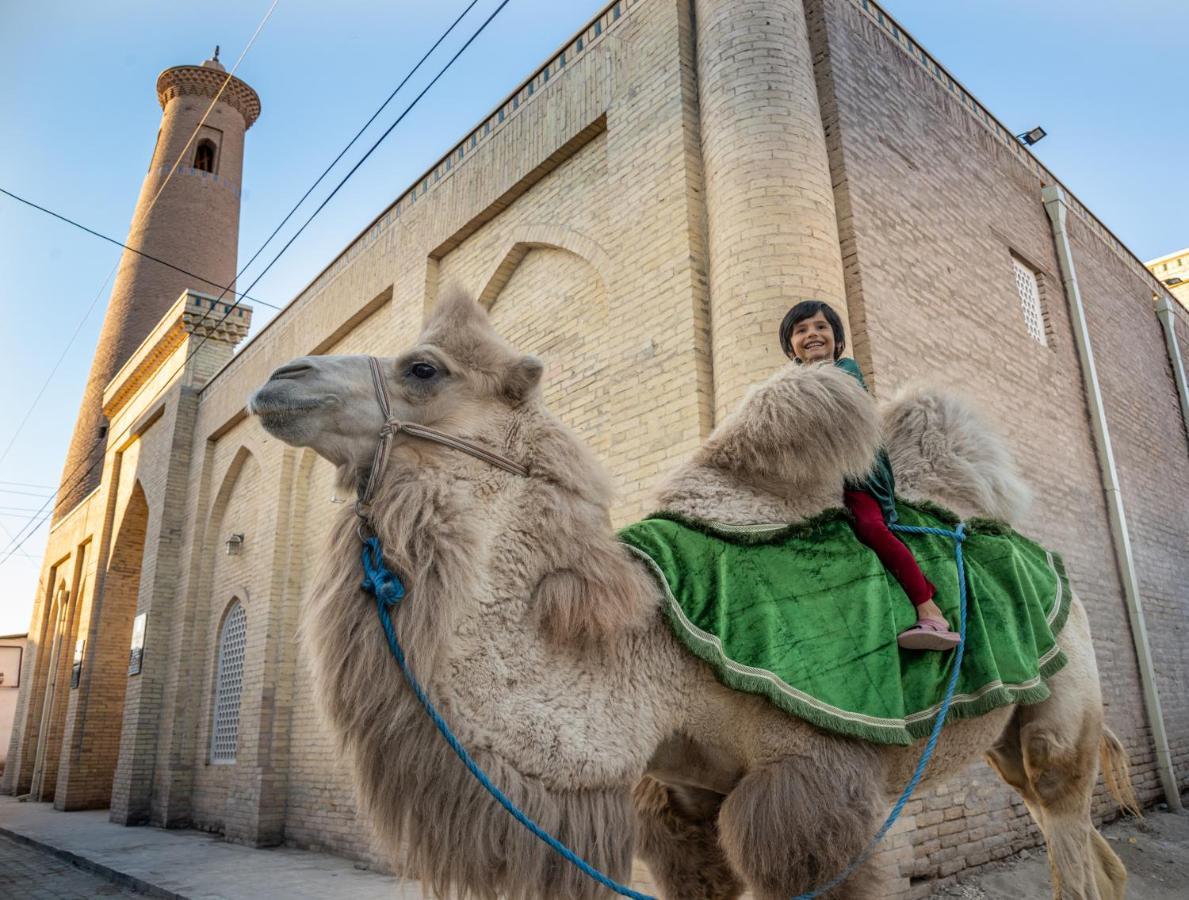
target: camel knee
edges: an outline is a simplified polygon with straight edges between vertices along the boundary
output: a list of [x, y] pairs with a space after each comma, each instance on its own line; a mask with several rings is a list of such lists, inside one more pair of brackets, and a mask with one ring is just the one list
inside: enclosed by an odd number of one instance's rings
[[[725, 799], [719, 818], [720, 840], [728, 860], [740, 872], [757, 898], [784, 898], [824, 885], [858, 857], [874, 834], [882, 800], [874, 766], [864, 757], [849, 760], [835, 759], [836, 765], [824, 765], [817, 761], [789, 760], [763, 766], [748, 774]], [[865, 865], [829, 896], [854, 898], [877, 896], [875, 868]]]
[[723, 798], [708, 792], [669, 787], [646, 775], [636, 786], [633, 796], [637, 825], [637, 854], [647, 865], [663, 896], [676, 900], [733, 900], [742, 893], [743, 887], [726, 860], [719, 845], [716, 818]]
[[1017, 716], [1009, 724], [1000, 740], [986, 754], [987, 761], [1006, 784], [1014, 789], [1027, 801], [1034, 801], [1020, 741], [1020, 730]]
[[1021, 728], [1021, 745], [1023, 761], [1029, 786], [1042, 807], [1049, 811], [1088, 812], [1092, 788], [1097, 775], [1098, 735], [1088, 735], [1085, 727], [1074, 738], [1040, 723], [1032, 723]]

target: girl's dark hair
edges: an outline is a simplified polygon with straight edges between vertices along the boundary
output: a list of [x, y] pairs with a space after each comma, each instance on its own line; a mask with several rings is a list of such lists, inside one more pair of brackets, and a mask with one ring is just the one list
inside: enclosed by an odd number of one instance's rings
[[818, 300], [806, 300], [798, 303], [786, 313], [780, 325], [779, 334], [780, 345], [786, 356], [793, 357], [791, 338], [794, 327], [798, 322], [811, 318], [820, 312], [831, 326], [835, 340], [834, 359], [838, 359], [845, 347], [845, 334], [842, 322], [836, 311], [826, 302]]

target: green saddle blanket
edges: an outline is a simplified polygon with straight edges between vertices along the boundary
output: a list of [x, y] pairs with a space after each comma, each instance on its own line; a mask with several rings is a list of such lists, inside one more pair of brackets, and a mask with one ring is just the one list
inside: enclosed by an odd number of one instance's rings
[[[871, 550], [857, 540], [845, 510], [831, 510], [804, 524], [732, 526], [688, 520], [662, 513], [622, 529], [619, 537], [649, 564], [667, 594], [667, 617], [680, 642], [711, 666], [726, 686], [766, 697], [783, 710], [830, 731], [870, 741], [906, 745], [928, 734], [950, 676], [954, 652], [901, 651], [895, 637], [916, 620], [914, 610], [903, 590]], [[1061, 559], [1000, 523], [973, 519], [963, 546], [968, 590], [965, 656], [948, 718], [977, 716], [1004, 705], [1039, 702], [1050, 696], [1045, 681], [1067, 662], [1056, 641], [1068, 614], [1070, 591]], [[935, 599], [956, 631], [960, 619], [954, 540], [948, 537], [898, 533], [938, 591]], [[899, 524], [952, 529], [957, 520], [939, 507], [898, 503]]]

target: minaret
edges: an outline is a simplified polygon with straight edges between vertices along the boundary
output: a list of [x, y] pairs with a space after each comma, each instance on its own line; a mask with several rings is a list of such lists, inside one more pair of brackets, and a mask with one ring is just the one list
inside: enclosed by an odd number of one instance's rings
[[[254, 90], [236, 77], [228, 77], [215, 49], [215, 55], [198, 66], [177, 66], [161, 72], [155, 88], [163, 112], [157, 140], [126, 241], [128, 245], [201, 277], [189, 276], [126, 250], [119, 264], [67, 457], [54, 513], [55, 523], [99, 484], [107, 436], [102, 407], [102, 390], [186, 288], [219, 295], [236, 275], [244, 134], [260, 114], [260, 101]], [[214, 97], [219, 99], [199, 127]]]

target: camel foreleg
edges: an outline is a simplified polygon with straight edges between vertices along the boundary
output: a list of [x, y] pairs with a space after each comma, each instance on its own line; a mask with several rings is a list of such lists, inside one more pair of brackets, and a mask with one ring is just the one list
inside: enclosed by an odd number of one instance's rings
[[[741, 873], [757, 900], [784, 900], [828, 883], [863, 852], [877, 828], [886, 803], [881, 790], [878, 761], [858, 743], [848, 742], [846, 748], [827, 746], [812, 757], [789, 758], [758, 767], [746, 775], [725, 799], [719, 819], [720, 839], [728, 861]], [[826, 896], [834, 900], [866, 900], [884, 896], [879, 869], [869, 860]]]
[[722, 794], [689, 788], [668, 786], [646, 775], [636, 786], [633, 796], [637, 825], [637, 854], [648, 866], [663, 896], [672, 900], [734, 900], [742, 894], [743, 886], [725, 858], [718, 841], [717, 817], [723, 800]]

